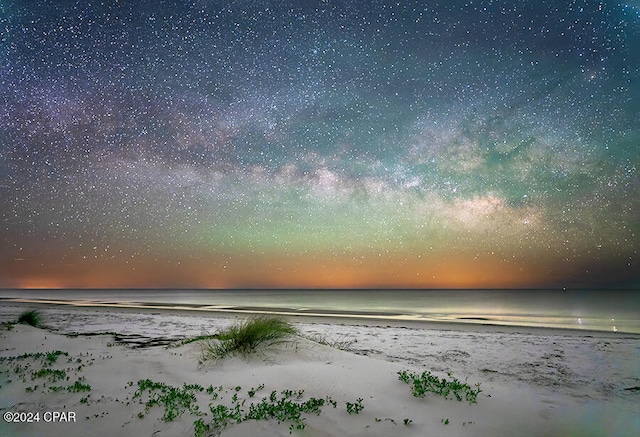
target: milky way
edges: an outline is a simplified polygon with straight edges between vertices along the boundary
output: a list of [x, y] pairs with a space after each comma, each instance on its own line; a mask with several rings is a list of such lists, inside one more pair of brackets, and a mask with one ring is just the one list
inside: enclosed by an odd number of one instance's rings
[[8, 1], [0, 3], [0, 287], [555, 287], [636, 286], [640, 283], [639, 239], [640, 225], [640, 18], [638, 2], [582, 1], [279, 1]]

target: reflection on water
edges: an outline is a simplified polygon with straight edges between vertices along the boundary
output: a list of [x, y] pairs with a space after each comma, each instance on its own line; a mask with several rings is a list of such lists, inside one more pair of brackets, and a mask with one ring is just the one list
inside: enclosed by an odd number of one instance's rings
[[640, 333], [640, 290], [408, 290], [1, 290], [0, 297], [29, 298], [74, 301], [79, 305], [100, 302], [110, 305], [124, 305], [149, 304], [160, 307], [184, 306], [193, 309], [213, 311], [224, 309], [234, 309], [267, 310], [271, 312], [320, 314], [412, 320], [438, 321], [564, 328], [621, 332]]

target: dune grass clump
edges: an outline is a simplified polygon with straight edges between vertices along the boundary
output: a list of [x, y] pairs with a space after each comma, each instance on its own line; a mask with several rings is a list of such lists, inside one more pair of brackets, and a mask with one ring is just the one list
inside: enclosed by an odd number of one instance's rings
[[217, 333], [214, 340], [207, 341], [204, 346], [202, 352], [202, 361], [212, 360], [216, 361], [232, 355], [239, 355], [246, 356], [256, 351], [259, 347], [263, 347], [275, 344], [283, 341], [297, 334], [297, 329], [288, 322], [272, 316], [258, 316], [247, 319], [243, 322], [239, 323]]
[[30, 311], [25, 311], [21, 313], [18, 319], [18, 323], [32, 325], [30, 326], [38, 327], [41, 322], [41, 315], [39, 311], [35, 310], [28, 310]]

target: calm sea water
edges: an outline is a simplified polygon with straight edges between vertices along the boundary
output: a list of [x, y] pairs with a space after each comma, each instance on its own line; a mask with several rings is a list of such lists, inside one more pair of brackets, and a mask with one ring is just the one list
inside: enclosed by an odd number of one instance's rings
[[146, 304], [165, 307], [185, 306], [204, 311], [213, 311], [223, 309], [246, 309], [285, 313], [333, 314], [368, 318], [458, 322], [521, 326], [550, 327], [634, 333], [640, 333], [640, 290], [393, 290], [0, 290], [0, 297], [9, 298], [44, 299], [131, 305]]

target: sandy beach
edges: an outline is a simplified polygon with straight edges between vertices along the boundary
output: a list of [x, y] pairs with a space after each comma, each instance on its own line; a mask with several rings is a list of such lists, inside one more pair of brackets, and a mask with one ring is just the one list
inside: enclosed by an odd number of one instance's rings
[[[296, 318], [290, 319], [301, 335], [246, 357], [232, 357], [216, 362], [201, 362], [202, 342], [182, 344], [180, 340], [216, 332], [244, 319], [245, 315], [207, 315], [162, 311], [142, 311], [96, 308], [40, 307], [43, 327], [6, 325], [32, 306], [5, 302], [0, 308], [0, 366], [1, 373], [0, 410], [14, 422], [0, 421], [0, 436], [197, 436], [197, 422], [211, 425], [219, 405], [248, 412], [251, 404], [288, 399], [301, 403], [324, 399], [318, 414], [302, 413], [303, 430], [295, 429], [295, 423], [285, 420], [245, 420], [238, 424], [231, 420], [222, 427], [211, 427], [201, 435], [246, 436], [299, 435], [316, 436], [640, 436], [640, 337], [627, 334], [573, 332], [504, 327], [408, 325], [379, 326], [373, 322], [348, 323], [343, 320]], [[427, 370], [440, 379], [455, 379], [481, 389], [475, 404], [429, 393], [423, 398], [413, 396], [409, 386], [398, 378], [399, 370], [418, 375]], [[175, 405], [171, 410], [149, 403], [158, 393], [173, 393]], [[180, 405], [181, 396], [192, 400]]]

